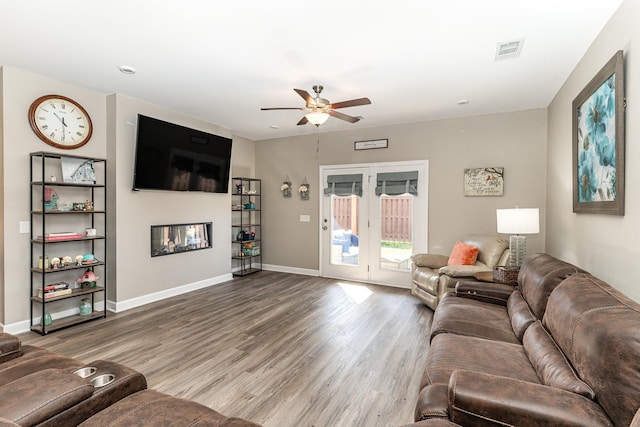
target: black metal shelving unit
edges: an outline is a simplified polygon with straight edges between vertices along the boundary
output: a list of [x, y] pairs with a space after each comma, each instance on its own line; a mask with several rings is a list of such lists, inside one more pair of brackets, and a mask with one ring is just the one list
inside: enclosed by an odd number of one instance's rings
[[232, 251], [232, 273], [235, 278], [255, 273], [262, 270], [262, 250], [261, 246], [262, 234], [261, 212], [262, 208], [261, 189], [261, 180], [254, 178], [233, 177], [232, 182]]
[[[107, 233], [106, 206], [107, 202], [106, 179], [107, 164], [105, 159], [83, 157], [49, 152], [35, 152], [30, 154], [31, 195], [30, 200], [30, 232], [31, 236], [30, 273], [30, 308], [31, 330], [44, 335], [51, 332], [94, 320], [106, 317], [106, 294], [107, 286], [106, 273]], [[63, 182], [62, 157], [91, 162], [95, 169], [96, 183], [70, 182]], [[91, 202], [91, 209], [79, 210], [72, 210], [70, 201], [65, 209], [46, 204], [46, 193], [57, 195], [58, 190], [69, 198], [76, 197]], [[65, 281], [71, 285], [71, 293], [45, 299], [45, 286]], [[100, 279], [95, 287], [78, 287], [77, 278], [82, 275], [83, 270], [97, 271]], [[69, 231], [83, 236], [67, 238], [58, 236], [54, 241], [46, 237], [52, 233], [57, 233], [60, 222], [65, 226], [77, 228]], [[91, 253], [96, 259], [92, 262], [77, 262], [69, 247], [73, 247], [78, 252]], [[72, 263], [54, 268], [51, 264], [52, 258], [67, 255], [72, 257]], [[91, 310], [89, 314], [80, 315], [78, 310], [81, 297], [90, 299]], [[62, 309], [48, 326], [45, 321], [45, 316], [51, 309]], [[101, 292], [103, 297], [103, 309], [96, 310], [96, 296]], [[96, 236], [85, 236], [85, 228], [96, 229]], [[38, 288], [43, 289], [40, 297]], [[76, 302], [75, 306], [68, 301]], [[70, 246], [73, 241], [76, 245]]]

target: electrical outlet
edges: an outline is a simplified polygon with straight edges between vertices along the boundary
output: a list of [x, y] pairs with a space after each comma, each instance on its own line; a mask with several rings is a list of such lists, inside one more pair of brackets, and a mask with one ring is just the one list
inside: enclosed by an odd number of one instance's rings
[[299, 219], [301, 223], [302, 222], [310, 222], [310, 215], [300, 215]]

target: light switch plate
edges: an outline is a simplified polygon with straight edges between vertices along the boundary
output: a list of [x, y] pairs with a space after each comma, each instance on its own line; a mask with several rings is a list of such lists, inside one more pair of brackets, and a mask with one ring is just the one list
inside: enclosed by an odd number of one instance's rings
[[310, 222], [310, 215], [300, 215], [300, 222]]
[[20, 221], [19, 224], [19, 233], [22, 234], [29, 234], [30, 232], [30, 222], [28, 221]]

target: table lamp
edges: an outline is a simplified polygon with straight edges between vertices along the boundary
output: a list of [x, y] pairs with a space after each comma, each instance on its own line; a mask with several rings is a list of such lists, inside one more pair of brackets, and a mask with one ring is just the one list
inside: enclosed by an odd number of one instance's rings
[[509, 265], [520, 267], [526, 255], [526, 236], [523, 234], [535, 234], [539, 233], [539, 208], [514, 208], [512, 209], [497, 209], [497, 232], [504, 234], [511, 234], [509, 241]]

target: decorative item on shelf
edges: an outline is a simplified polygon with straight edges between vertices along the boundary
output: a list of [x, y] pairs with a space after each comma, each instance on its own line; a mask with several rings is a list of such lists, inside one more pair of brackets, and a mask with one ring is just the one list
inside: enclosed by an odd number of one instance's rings
[[283, 197], [291, 197], [291, 186], [292, 184], [288, 175], [287, 175], [280, 188], [281, 191], [283, 195]]
[[94, 228], [89, 228], [85, 229], [85, 236], [88, 237], [95, 237], [97, 234], [97, 230]]
[[57, 269], [60, 267], [61, 261], [59, 257], [53, 257], [51, 260], [51, 265], [53, 269]]
[[88, 253], [86, 254], [85, 254], [81, 257], [83, 258], [81, 262], [82, 265], [89, 265], [94, 264], [99, 262], [99, 260], [95, 258], [96, 257], [92, 254]]
[[72, 205], [72, 211], [85, 211], [86, 209], [86, 205], [85, 203], [75, 202]]
[[51, 314], [47, 311], [45, 311], [43, 316], [41, 324], [45, 326], [49, 326], [52, 324], [53, 320]]
[[93, 203], [91, 200], [86, 200], [85, 203], [85, 211], [92, 211], [94, 210]]
[[66, 212], [71, 210], [72, 209], [72, 205], [68, 202], [62, 201], [58, 201], [58, 210]]
[[51, 175], [50, 178], [50, 182], [56, 182], [57, 179], [55, 175]]
[[309, 198], [309, 183], [307, 182], [307, 178], [305, 177], [302, 184], [299, 186], [298, 191], [300, 195], [301, 200], [308, 200]]
[[91, 314], [92, 312], [92, 307], [89, 298], [83, 298], [80, 303], [79, 310], [79, 314], [82, 316], [87, 316]]
[[235, 185], [236, 189], [236, 194], [243, 194], [243, 188], [242, 184], [237, 184]]
[[96, 276], [94, 272], [89, 269], [88, 268], [85, 272], [77, 281], [81, 286], [83, 288], [95, 288], [96, 286], [96, 282], [100, 278]]
[[520, 267], [526, 256], [526, 237], [522, 234], [535, 234], [539, 233], [539, 208], [517, 208], [513, 209], [497, 209], [497, 233], [511, 234], [509, 242], [509, 266], [515, 266]]
[[59, 197], [55, 189], [49, 187], [45, 187], [44, 192], [44, 211], [53, 211], [58, 210], [58, 203]]
[[256, 209], [256, 205], [254, 201], [250, 201], [248, 202], [243, 204], [244, 209], [247, 210], [254, 210]]
[[83, 258], [84, 260], [83, 255], [78, 255], [74, 258], [76, 265], [81, 266], [82, 264]]
[[71, 257], [69, 256], [63, 256], [61, 259], [61, 267], [65, 267], [69, 266], [72, 262], [73, 261]]
[[47, 270], [50, 268], [49, 259], [47, 255], [43, 255], [45, 256], [39, 256], [38, 265], [38, 269], [43, 270]]

